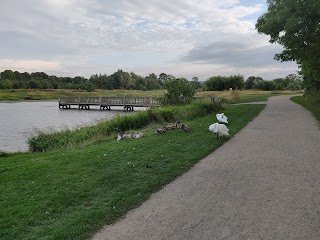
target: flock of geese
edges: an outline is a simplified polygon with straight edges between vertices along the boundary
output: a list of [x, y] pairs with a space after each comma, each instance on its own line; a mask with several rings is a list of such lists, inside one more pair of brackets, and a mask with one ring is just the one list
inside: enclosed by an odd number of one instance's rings
[[[224, 113], [219, 113], [215, 115], [218, 121], [218, 122], [214, 123], [209, 126], [209, 131], [216, 135], [219, 140], [221, 136], [229, 136], [229, 130], [225, 124], [228, 124], [228, 120], [227, 115], [226, 117]], [[190, 127], [188, 125], [184, 124], [180, 124], [180, 121], [175, 121], [177, 122], [173, 125], [167, 125], [160, 128], [157, 128], [154, 132], [157, 134], [161, 134], [171, 130], [178, 129], [182, 132], [188, 132], [190, 131]], [[117, 141], [134, 138], [134, 139], [143, 138], [144, 134], [141, 132], [135, 132], [133, 135], [129, 133], [129, 134], [123, 133], [125, 132], [120, 132], [117, 137]]]

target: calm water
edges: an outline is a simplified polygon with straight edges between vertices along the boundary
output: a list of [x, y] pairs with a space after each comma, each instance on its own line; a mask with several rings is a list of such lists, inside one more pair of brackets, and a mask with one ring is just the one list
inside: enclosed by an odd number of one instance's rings
[[71, 110], [58, 109], [58, 102], [44, 102], [20, 102], [0, 103], [0, 151], [14, 152], [19, 151], [27, 151], [26, 139], [39, 130], [46, 131], [59, 130], [67, 128], [74, 128], [78, 126], [91, 125], [96, 123], [100, 120], [112, 118], [117, 115], [121, 115], [126, 114], [119, 108], [111, 108], [117, 111], [82, 110], [73, 109]]

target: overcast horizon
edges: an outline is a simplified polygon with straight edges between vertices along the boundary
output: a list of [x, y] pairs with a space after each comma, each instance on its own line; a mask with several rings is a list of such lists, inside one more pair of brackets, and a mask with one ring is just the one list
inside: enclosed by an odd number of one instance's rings
[[267, 11], [267, 5], [265, 0], [252, 1], [248, 0], [178, 0], [174, 1], [162, 0], [152, 0], [147, 2], [142, 0], [67, 0], [31, 0], [27, 1], [11, 0], [3, 0], [0, 12], [0, 71], [9, 70], [24, 72], [44, 72], [50, 75], [65, 76], [80, 76], [89, 77], [94, 74], [105, 74], [110, 75], [119, 69], [145, 76], [151, 73], [159, 74], [163, 72], [178, 77], [184, 77], [190, 80], [196, 76], [202, 81], [212, 76], [221, 75], [226, 76], [240, 74], [246, 77], [257, 76], [267, 79], [272, 79], [296, 73], [298, 69], [296, 62], [284, 63], [273, 60], [274, 54], [281, 52], [283, 48], [279, 45], [270, 44], [268, 36], [258, 34], [254, 27], [259, 16]]

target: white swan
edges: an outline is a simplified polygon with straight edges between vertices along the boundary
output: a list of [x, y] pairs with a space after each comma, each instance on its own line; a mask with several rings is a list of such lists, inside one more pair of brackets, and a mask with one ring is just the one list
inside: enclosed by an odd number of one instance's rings
[[220, 113], [222, 114], [216, 114], [217, 119], [219, 122], [220, 123], [224, 123], [228, 124], [228, 118], [223, 114], [225, 113]]
[[217, 135], [217, 138], [221, 139], [219, 138], [222, 136], [229, 136], [229, 132], [228, 134], [229, 129], [227, 128], [225, 124], [214, 123], [209, 126], [209, 131]]

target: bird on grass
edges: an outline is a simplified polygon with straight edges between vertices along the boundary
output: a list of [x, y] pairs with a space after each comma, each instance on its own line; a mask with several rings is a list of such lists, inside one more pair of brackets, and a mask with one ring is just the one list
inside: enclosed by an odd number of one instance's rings
[[218, 114], [220, 113], [216, 114], [216, 117], [219, 123], [223, 123], [228, 124], [228, 120], [227, 115], [226, 117], [224, 113]]
[[228, 134], [229, 129], [227, 128], [225, 124], [214, 123], [209, 126], [209, 131], [217, 135], [217, 137], [219, 140], [221, 136], [229, 136], [229, 132]]
[[190, 131], [190, 127], [189, 126], [185, 124], [181, 124], [180, 129], [180, 131], [185, 132], [189, 132]]
[[157, 128], [155, 131], [156, 135], [157, 134], [165, 133], [167, 130], [168, 129], [162, 128]]
[[128, 139], [132, 138], [132, 136], [129, 132], [129, 134], [126, 134], [122, 132], [118, 134], [117, 139], [118, 143], [120, 140]]
[[144, 134], [141, 132], [135, 132], [133, 136], [134, 139], [136, 139], [144, 137]]
[[165, 126], [162, 127], [165, 128], [167, 130], [171, 130], [175, 129], [179, 127], [179, 121], [177, 121], [176, 120], [175, 125], [172, 125], [168, 124]]

